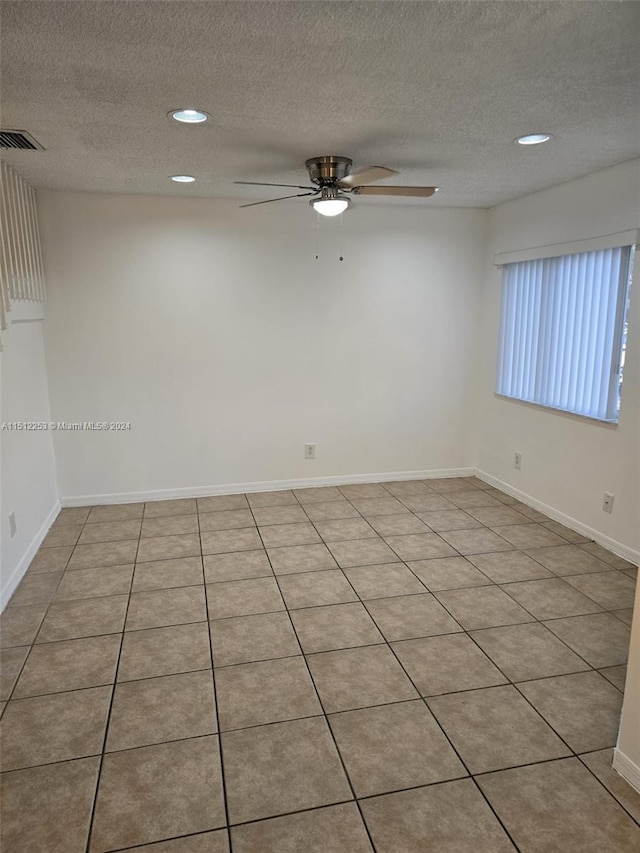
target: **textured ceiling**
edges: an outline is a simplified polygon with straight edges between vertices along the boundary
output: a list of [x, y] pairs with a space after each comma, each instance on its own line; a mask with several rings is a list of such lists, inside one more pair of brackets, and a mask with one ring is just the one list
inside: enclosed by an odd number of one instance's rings
[[[483, 2], [353, 2], [242, 2], [62, 0], [4, 0], [0, 6], [2, 29], [2, 126], [29, 130], [45, 147], [45, 152], [4, 151], [2, 156], [38, 188], [255, 199], [276, 196], [276, 190], [262, 192], [233, 186], [236, 179], [297, 183], [305, 180], [304, 159], [314, 155], [337, 154], [351, 157], [356, 165], [377, 164], [401, 170], [402, 175], [385, 183], [440, 185], [443, 192], [423, 205], [489, 206], [629, 159], [640, 154], [640, 4], [635, 2]], [[212, 120], [201, 126], [181, 126], [165, 117], [170, 108], [196, 106], [209, 112]], [[512, 144], [515, 136], [541, 130], [556, 134], [554, 142], [531, 149]], [[179, 172], [196, 175], [197, 184], [177, 186], [166, 178]], [[357, 204], [381, 203], [369, 197]]]

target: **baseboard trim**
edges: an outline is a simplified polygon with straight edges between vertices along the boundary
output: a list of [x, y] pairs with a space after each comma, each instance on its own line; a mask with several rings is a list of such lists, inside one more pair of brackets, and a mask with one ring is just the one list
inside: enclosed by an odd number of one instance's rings
[[612, 767], [634, 790], [640, 794], [640, 767], [636, 764], [616, 747], [614, 750]]
[[2, 611], [8, 602], [23, 576], [59, 512], [61, 507], [61, 502], [57, 499], [54, 505], [48, 514], [45, 520], [27, 548], [22, 557], [8, 579], [6, 583], [0, 592], [0, 611]]
[[612, 552], [636, 565], [640, 562], [640, 552], [622, 543], [617, 541], [571, 517], [517, 489], [507, 484], [495, 477], [478, 469], [475, 475], [480, 479], [539, 511], [569, 528], [593, 540]]
[[251, 482], [139, 492], [73, 496], [67, 496], [60, 499], [63, 507], [98, 505], [150, 501], [267, 491], [272, 491], [324, 486], [331, 486], [419, 479], [432, 479], [474, 476], [475, 468], [457, 468], [363, 474], [354, 474], [298, 479]]

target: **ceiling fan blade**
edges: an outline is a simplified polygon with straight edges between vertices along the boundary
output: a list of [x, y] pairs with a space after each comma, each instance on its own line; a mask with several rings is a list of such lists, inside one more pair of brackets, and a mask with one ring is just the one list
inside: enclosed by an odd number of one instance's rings
[[304, 189], [313, 189], [313, 187], [307, 186], [291, 185], [287, 184], [271, 183], [258, 182], [244, 181], [235, 181], [232, 183], [236, 184], [260, 186], [286, 187]]
[[247, 204], [239, 205], [239, 207], [243, 208], [269, 203], [275, 202], [292, 198], [294, 198], [313, 195], [317, 195], [319, 191], [313, 191], [315, 192], [310, 192], [286, 196]]
[[371, 183], [398, 174], [398, 171], [379, 166], [370, 166], [349, 175], [337, 182], [338, 186], [347, 189]]
[[438, 191], [438, 187], [397, 186], [382, 186], [376, 187], [362, 186], [355, 186], [352, 190], [353, 194], [358, 195], [400, 196], [403, 197], [429, 197]]

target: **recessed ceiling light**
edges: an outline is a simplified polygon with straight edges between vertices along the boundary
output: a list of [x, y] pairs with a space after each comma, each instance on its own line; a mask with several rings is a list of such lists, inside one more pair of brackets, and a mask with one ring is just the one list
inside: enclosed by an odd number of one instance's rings
[[179, 122], [196, 124], [205, 122], [208, 118], [208, 114], [202, 111], [191, 108], [172, 110], [169, 114], [172, 118]]
[[190, 183], [195, 181], [195, 177], [187, 175], [173, 175], [175, 176], [170, 176], [171, 180], [178, 183]]
[[552, 134], [546, 133], [535, 133], [518, 137], [515, 141], [522, 145], [537, 145], [548, 141], [552, 139]]

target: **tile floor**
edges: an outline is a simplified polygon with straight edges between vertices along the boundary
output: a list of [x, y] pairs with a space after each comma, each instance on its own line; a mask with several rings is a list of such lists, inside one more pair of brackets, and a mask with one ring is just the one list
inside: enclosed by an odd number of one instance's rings
[[620, 711], [636, 572], [630, 564], [474, 478], [345, 486], [62, 510], [2, 617], [2, 849], [8, 853], [102, 853], [134, 849], [149, 853], [498, 853], [502, 851], [588, 853], [640, 851], [640, 797], [610, 768]]

